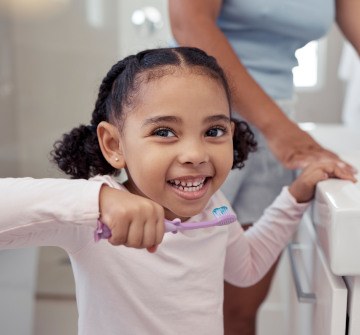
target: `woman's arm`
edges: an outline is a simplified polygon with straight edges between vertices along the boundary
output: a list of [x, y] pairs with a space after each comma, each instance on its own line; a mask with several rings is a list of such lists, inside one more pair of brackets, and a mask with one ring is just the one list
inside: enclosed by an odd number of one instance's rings
[[202, 49], [216, 58], [225, 71], [232, 87], [233, 103], [234, 110], [247, 120], [256, 126], [266, 137], [269, 147], [277, 158], [288, 168], [300, 168], [305, 166], [310, 162], [325, 158], [340, 161], [337, 155], [323, 148], [286, 116], [273, 101], [261, 88], [250, 75], [239, 59], [225, 36], [217, 26], [216, 21], [221, 8], [222, 0], [169, 0], [169, 10], [171, 27], [174, 37], [180, 45], [194, 46]]
[[[286, 117], [266, 94], [258, 85], [242, 64], [225, 36], [217, 26], [216, 21], [221, 8], [222, 0], [199, 0], [195, 1], [189, 0], [178, 1], [174, 0], [169, 0], [169, 6], [171, 27], [175, 38], [180, 45], [184, 45], [197, 47], [216, 57], [220, 64], [227, 74], [233, 89], [233, 102], [235, 110], [247, 120], [257, 126], [262, 132], [266, 132], [271, 125], [273, 121], [288, 122]], [[234, 83], [242, 83], [238, 86]]]
[[336, 5], [336, 19], [338, 24], [344, 35], [354, 47], [360, 57], [360, 1], [356, 0], [337, 0]]

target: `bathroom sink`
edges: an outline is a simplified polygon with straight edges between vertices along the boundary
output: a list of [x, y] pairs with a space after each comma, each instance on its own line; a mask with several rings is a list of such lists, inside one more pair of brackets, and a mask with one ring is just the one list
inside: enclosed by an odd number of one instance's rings
[[[315, 199], [311, 209], [311, 213], [318, 240], [328, 260], [331, 269], [334, 274], [342, 276], [349, 275], [360, 275], [360, 182], [354, 183], [348, 181], [333, 179], [321, 182], [317, 186]], [[360, 133], [340, 125], [316, 125], [308, 131], [319, 143], [335, 152], [345, 160], [353, 165], [360, 171]], [[359, 172], [356, 177], [360, 179]]]

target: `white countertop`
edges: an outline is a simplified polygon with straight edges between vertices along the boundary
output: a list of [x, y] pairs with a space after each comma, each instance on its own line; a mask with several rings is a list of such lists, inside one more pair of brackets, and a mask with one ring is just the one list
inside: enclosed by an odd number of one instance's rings
[[[360, 275], [360, 234], [360, 182], [355, 184], [347, 181], [332, 179], [318, 184], [313, 209], [312, 215], [319, 242], [329, 262], [330, 267], [334, 274], [341, 275]], [[301, 124], [302, 128], [306, 130], [321, 144], [325, 147], [335, 152], [345, 160], [354, 166], [360, 171], [360, 132], [339, 124]], [[356, 178], [360, 179], [360, 175], [358, 173]]]

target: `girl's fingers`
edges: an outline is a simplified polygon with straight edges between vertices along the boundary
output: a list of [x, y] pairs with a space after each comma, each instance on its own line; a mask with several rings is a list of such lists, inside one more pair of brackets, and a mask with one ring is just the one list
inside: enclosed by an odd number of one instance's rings
[[127, 240], [124, 246], [136, 248], [141, 248], [143, 244], [144, 231], [144, 227], [146, 222], [143, 218], [136, 218], [131, 221], [131, 222], [128, 233]]
[[115, 224], [113, 228], [111, 230], [111, 236], [108, 240], [111, 244], [116, 246], [126, 244], [128, 236], [129, 227], [129, 223], [127, 224], [124, 222]]
[[314, 151], [311, 155], [301, 152], [297, 153], [292, 156], [290, 161], [287, 163], [287, 167], [293, 169], [303, 169], [310, 165], [319, 163], [320, 164], [324, 163], [324, 164], [333, 166], [335, 164], [341, 169], [347, 172], [351, 175], [358, 173], [357, 169], [350, 164], [344, 161], [335, 154], [331, 152], [322, 150], [323, 151]]
[[329, 177], [342, 179], [351, 181], [356, 182], [356, 179], [353, 172], [352, 171], [349, 167], [349, 166], [342, 162], [325, 162], [319, 164], [318, 168], [323, 170], [323, 171], [329, 175]]
[[339, 168], [337, 165], [334, 169], [333, 176], [342, 179], [349, 180], [355, 182], [357, 181], [353, 173], [350, 173], [348, 169], [344, 168]]
[[158, 246], [162, 241], [165, 232], [164, 215], [163, 209], [160, 206], [158, 209], [158, 220], [150, 224], [149, 222], [145, 227], [145, 233], [146, 239], [144, 236], [144, 244], [147, 248], [149, 252], [155, 252], [157, 248], [157, 244]]
[[294, 182], [290, 185], [289, 190], [292, 195], [296, 198], [298, 202], [306, 202], [312, 199], [314, 194], [316, 184], [320, 181], [326, 180], [330, 178], [337, 178], [351, 181], [356, 182], [356, 179], [346, 164], [340, 164], [334, 161], [322, 161], [324, 160], [308, 165]]
[[151, 215], [148, 216], [148, 219], [144, 227], [143, 247], [147, 247], [146, 248], [154, 246], [158, 244], [162, 241], [162, 237], [164, 233], [164, 211], [162, 207], [158, 204], [154, 204]]
[[[153, 253], [155, 253], [159, 244], [161, 243], [165, 230], [164, 220], [165, 219], [161, 218], [153, 225], [151, 225], [151, 239], [149, 233], [148, 237], [146, 232], [145, 234], [146, 238], [146, 243], [145, 240], [144, 238], [144, 243], [148, 252]], [[146, 226], [150, 226], [148, 223]]]
[[145, 224], [144, 229], [143, 243], [143, 247], [147, 247], [145, 248], [151, 247], [157, 244], [156, 241], [156, 221], [150, 221]]
[[164, 211], [162, 207], [159, 207], [159, 214], [158, 212], [159, 218], [156, 225], [156, 231], [155, 242], [156, 244], [160, 244], [162, 242], [164, 234], [165, 234], [165, 226], [164, 219], [165, 221]]

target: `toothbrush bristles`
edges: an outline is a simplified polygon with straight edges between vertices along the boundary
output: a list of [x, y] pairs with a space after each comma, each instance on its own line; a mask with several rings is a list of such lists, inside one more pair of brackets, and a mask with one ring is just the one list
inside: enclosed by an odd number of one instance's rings
[[220, 206], [222, 207], [214, 208], [212, 212], [214, 216], [214, 217], [219, 218], [220, 218], [225, 215], [229, 213], [228, 207], [226, 206]]
[[229, 211], [228, 207], [224, 205], [225, 206], [217, 207], [219, 208], [214, 208], [212, 212], [214, 216], [217, 220], [217, 225], [224, 225], [232, 223], [236, 221], [237, 220], [236, 216]]

